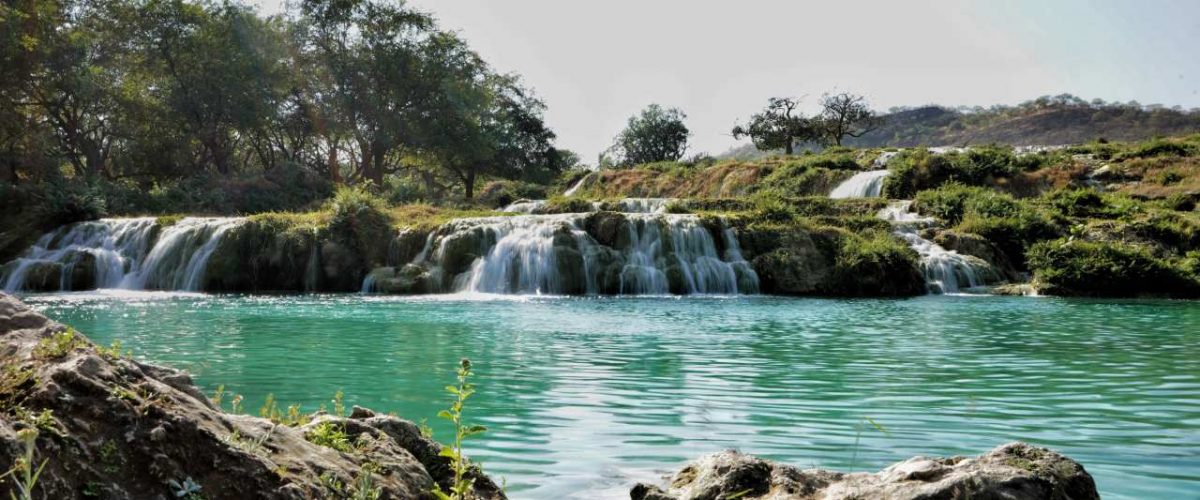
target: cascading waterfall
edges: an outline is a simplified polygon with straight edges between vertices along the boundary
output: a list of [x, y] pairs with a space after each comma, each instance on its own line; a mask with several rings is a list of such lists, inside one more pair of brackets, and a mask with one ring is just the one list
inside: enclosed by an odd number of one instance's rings
[[[620, 212], [627, 213], [665, 213], [667, 205], [674, 200], [667, 198], [625, 198], [616, 202], [616, 206]], [[598, 202], [597, 207], [602, 204]]]
[[888, 175], [889, 171], [885, 169], [873, 170], [860, 172], [838, 185], [829, 195], [830, 198], [840, 199], [849, 198], [876, 197], [881, 196], [884, 178]]
[[[742, 256], [733, 229], [724, 228], [719, 232], [725, 249], [723, 257], [710, 231], [695, 215], [677, 215], [630, 213], [622, 215], [622, 230], [612, 247], [601, 244], [585, 229], [589, 214], [569, 214], [459, 219], [446, 224], [426, 241], [426, 248], [409, 264], [426, 267], [433, 280], [449, 279], [448, 288], [453, 291], [507, 294], [628, 294], [637, 295], [758, 293], [758, 276]], [[478, 255], [465, 270], [455, 264], [465, 254]], [[364, 290], [369, 290], [375, 283], [364, 280]], [[437, 246], [430, 256], [428, 250], [431, 244]]]
[[594, 172], [593, 173], [589, 173], [580, 178], [578, 181], [563, 193], [563, 196], [568, 197], [573, 196], [582, 186], [585, 182]]
[[[184, 290], [195, 291], [201, 288], [206, 264], [225, 233], [242, 222], [241, 218], [184, 218], [172, 225], [163, 228], [155, 218], [105, 219], [65, 226], [43, 236], [21, 257], [3, 266], [5, 292], [27, 290], [34, 274], [57, 273], [59, 277], [58, 290], [75, 289], [76, 271], [91, 271], [77, 274], [94, 277], [87, 281], [87, 288], [106, 288]], [[76, 269], [91, 260], [92, 270]], [[39, 283], [37, 288], [46, 289], [45, 283]]]
[[504, 212], [530, 214], [545, 205], [546, 200], [520, 200], [504, 207], [499, 211]]
[[994, 274], [990, 267], [978, 259], [948, 250], [921, 236], [918, 231], [933, 224], [933, 218], [923, 217], [911, 210], [912, 201], [904, 200], [891, 203], [879, 212], [879, 217], [892, 223], [896, 235], [904, 239], [921, 257], [921, 265], [929, 292], [936, 294], [958, 293], [965, 289], [985, 286], [988, 278]]
[[31, 273], [58, 273], [58, 289], [71, 290], [75, 266], [91, 259], [94, 263], [94, 285], [97, 289], [118, 287], [128, 272], [137, 270], [148, 249], [150, 240], [157, 226], [155, 218], [136, 218], [132, 219], [105, 219], [80, 223], [59, 228], [44, 235], [19, 258], [5, 265], [4, 291], [11, 293], [25, 289]]
[[200, 291], [206, 264], [225, 233], [242, 222], [240, 218], [184, 218], [163, 230], [156, 243], [138, 272], [127, 276], [122, 288]]

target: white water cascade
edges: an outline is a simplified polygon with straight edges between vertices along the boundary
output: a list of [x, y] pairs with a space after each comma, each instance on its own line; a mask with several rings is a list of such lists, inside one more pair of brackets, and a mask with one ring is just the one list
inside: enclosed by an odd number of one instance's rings
[[892, 223], [896, 235], [904, 239], [921, 257], [921, 265], [929, 293], [938, 294], [950, 294], [959, 293], [967, 289], [985, 286], [988, 278], [994, 278], [994, 271], [983, 260], [946, 249], [920, 235], [920, 230], [933, 224], [933, 218], [923, 217], [911, 210], [912, 200], [892, 202], [878, 213], [879, 217]]
[[876, 197], [881, 197], [884, 178], [888, 175], [889, 171], [885, 169], [873, 170], [860, 172], [835, 187], [829, 195], [830, 198], [838, 199], [851, 198]]
[[[90, 288], [107, 288], [181, 290], [195, 291], [200, 289], [207, 263], [226, 232], [241, 223], [241, 218], [184, 218], [167, 227], [160, 226], [155, 218], [132, 218], [128, 219], [104, 219], [65, 226], [45, 234], [20, 257], [0, 268], [4, 290], [11, 293], [28, 289], [32, 278], [38, 278], [37, 289], [72, 290], [75, 286], [76, 267], [91, 262], [93, 280], [84, 280]], [[57, 287], [48, 287], [45, 276], [55, 274], [59, 276]]]
[[[758, 293], [758, 278], [751, 266], [743, 259], [733, 231], [725, 227], [720, 236], [725, 250], [723, 257], [710, 231], [695, 215], [663, 215], [643, 213], [622, 214], [621, 226], [611, 247], [600, 243], [585, 229], [589, 214], [565, 214], [461, 219], [450, 222], [437, 231], [432, 254], [424, 250], [410, 264], [425, 266], [436, 279], [447, 278], [449, 291], [507, 294], [630, 294], [637, 295]], [[464, 271], [457, 263], [465, 252], [478, 255]]]
[[532, 214], [536, 210], [545, 205], [546, 200], [531, 200], [523, 199], [510, 204], [500, 209], [501, 212]]

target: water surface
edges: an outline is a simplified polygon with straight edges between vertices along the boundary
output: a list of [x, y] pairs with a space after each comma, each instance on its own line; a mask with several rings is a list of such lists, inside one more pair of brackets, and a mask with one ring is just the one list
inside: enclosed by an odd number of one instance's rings
[[438, 438], [449, 438], [448, 429], [433, 417], [449, 400], [442, 387], [452, 381], [459, 357], [475, 362], [479, 392], [468, 408], [468, 418], [491, 428], [467, 449], [493, 475], [505, 478], [512, 498], [626, 498], [633, 481], [655, 479], [703, 453], [734, 448], [797, 465], [872, 471], [915, 454], [978, 454], [1006, 441], [1021, 440], [1055, 448], [1081, 461], [1096, 479], [1104, 498], [1194, 498], [1200, 484], [1200, 303], [1177, 301], [1095, 301], [1040, 298], [930, 297], [905, 300], [832, 300], [772, 298], [573, 298], [290, 296], [213, 296], [124, 292], [32, 296], [27, 300], [51, 317], [75, 326], [102, 345], [118, 339], [141, 359], [187, 368], [209, 392], [219, 384], [246, 396], [246, 411], [255, 412], [267, 394], [314, 409], [341, 388], [349, 402], [433, 423]]

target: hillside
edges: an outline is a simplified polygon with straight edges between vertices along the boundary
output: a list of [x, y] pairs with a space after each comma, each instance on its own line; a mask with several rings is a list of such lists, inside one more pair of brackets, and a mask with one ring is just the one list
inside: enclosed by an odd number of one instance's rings
[[[874, 147], [959, 146], [993, 144], [1020, 146], [1077, 144], [1103, 139], [1111, 141], [1140, 141], [1156, 137], [1186, 135], [1200, 131], [1200, 111], [1134, 103], [1111, 103], [1098, 100], [1087, 101], [1068, 94], [1056, 96], [1045, 96], [1013, 106], [958, 108], [937, 105], [897, 108], [882, 114], [884, 125], [860, 138], [848, 138], [844, 145], [857, 148]], [[748, 144], [726, 151], [720, 158], [754, 159], [767, 155]]]

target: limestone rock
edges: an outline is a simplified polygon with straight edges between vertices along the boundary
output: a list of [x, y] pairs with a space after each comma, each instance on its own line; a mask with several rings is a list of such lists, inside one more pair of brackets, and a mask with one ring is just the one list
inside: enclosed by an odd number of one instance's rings
[[713, 500], [727, 498], [781, 500], [851, 500], [987, 499], [1024, 500], [1098, 500], [1099, 496], [1092, 478], [1079, 463], [1052, 451], [1018, 442], [1003, 445], [975, 458], [960, 457], [940, 458], [914, 457], [874, 473], [845, 473], [816, 469], [803, 470], [730, 450], [708, 455], [686, 466], [672, 477], [666, 485], [637, 484], [631, 491], [631, 500]]
[[[403, 499], [430, 498], [435, 481], [445, 489], [452, 479], [447, 458], [438, 456], [440, 445], [424, 437], [414, 423], [356, 408], [348, 419], [322, 414], [303, 426], [293, 427], [250, 416], [225, 413], [199, 391], [183, 371], [146, 364], [100, 351], [81, 335], [66, 336], [67, 328], [34, 312], [13, 297], [0, 293], [0, 426], [0, 470], [9, 471], [25, 449], [19, 435], [36, 428], [36, 461], [47, 460], [35, 493], [37, 498], [178, 498], [180, 489], [191, 488], [206, 499], [278, 499], [341, 498], [368, 482], [382, 494], [378, 498]], [[354, 446], [347, 452], [311, 443], [306, 437], [317, 425], [339, 425]], [[494, 482], [474, 469], [476, 497], [495, 500], [506, 498]], [[0, 495], [6, 496], [11, 483], [0, 484]]]

